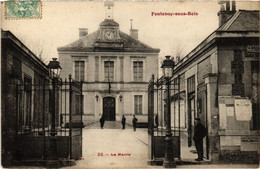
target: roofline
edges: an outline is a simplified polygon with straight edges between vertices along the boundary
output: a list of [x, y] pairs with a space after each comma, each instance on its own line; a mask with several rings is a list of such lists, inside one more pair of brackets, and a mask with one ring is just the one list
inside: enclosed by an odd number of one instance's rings
[[48, 71], [47, 65], [42, 61], [27, 47], [10, 31], [9, 30], [5, 31], [6, 30], [1, 30], [1, 39], [5, 39], [4, 38], [12, 40], [13, 44], [14, 43], [21, 48], [22, 48], [22, 50], [31, 56], [31, 58], [43, 67]]
[[[246, 37], [250, 36], [248, 33], [258, 33], [258, 35], [256, 36], [251, 36], [252, 37], [260, 37], [259, 33], [260, 32], [255, 30], [237, 31], [221, 30], [217, 30], [221, 27], [228, 22], [234, 17], [237, 12], [239, 16], [241, 13], [241, 11], [252, 12], [260, 12], [260, 10], [238, 10], [231, 18], [221, 25], [214, 31], [208, 36], [198, 45], [190, 52], [184, 57], [176, 64], [176, 68], [182, 64], [186, 63], [189, 59], [191, 57], [210, 42], [216, 38], [226, 38], [229, 36], [225, 36], [222, 34], [227, 33], [240, 33], [243, 35], [240, 37]], [[183, 60], [187, 60], [183, 62], [182, 62]], [[223, 35], [222, 37], [220, 36]], [[234, 35], [233, 38], [235, 37]]]
[[121, 31], [118, 32], [120, 32], [130, 37], [130, 38], [139, 42], [143, 45], [148, 48], [150, 48], [154, 50], [159, 50], [159, 51], [161, 50], [157, 48], [153, 48], [144, 43], [138, 39], [136, 39], [129, 35]]
[[[219, 31], [217, 30], [213, 32], [198, 45], [189, 53], [179, 61], [176, 65], [176, 69], [182, 65], [188, 62], [192, 57], [193, 56], [197, 53], [201, 51], [204, 47], [213, 41], [213, 40], [221, 38], [239, 38], [244, 37], [242, 38], [257, 37], [255, 38], [260, 37], [259, 31], [221, 31], [223, 30]], [[239, 36], [238, 34], [239, 32]]]
[[[143, 51], [144, 52], [148, 52], [146, 51], [150, 52], [148, 53], [155, 52], [159, 53], [160, 51], [160, 49], [158, 48], [153, 48], [144, 43], [139, 40], [134, 38], [127, 34], [119, 30], [119, 32], [123, 34], [136, 41], [137, 41], [143, 45], [148, 48], [151, 48], [149, 49], [140, 49], [139, 47], [137, 52]], [[68, 45], [64, 46], [58, 47], [57, 48], [58, 53], [60, 51], [69, 51], [78, 50], [87, 51], [85, 50], [93, 51], [94, 48], [92, 47], [81, 48], [75, 49], [78, 47], [67, 47]], [[71, 44], [78, 41], [79, 40], [85, 38], [90, 35], [99, 31], [98, 29], [97, 31], [95, 31], [85, 36], [81, 37], [78, 39], [68, 44]], [[125, 48], [123, 49], [128, 49], [129, 52], [129, 49], [132, 49], [134, 53], [134, 49], [136, 48]], [[112, 52], [114, 52], [113, 50]]]
[[[237, 18], [238, 16], [239, 18], [239, 14], [240, 16], [242, 12], [249, 12], [253, 13], [254, 12], [258, 12], [259, 14], [260, 10], [242, 10], [240, 9], [234, 13], [229, 19], [218, 27], [217, 30], [221, 28], [222, 29], [228, 29], [231, 25]], [[232, 12], [231, 10], [230, 12]], [[226, 24], [228, 25], [225, 25]]]
[[[67, 47], [61, 47], [57, 48], [58, 53], [59, 52], [68, 51], [74, 51], [89, 52], [95, 52], [94, 49], [95, 48], [90, 47], [92, 48], [83, 48]], [[139, 49], [135, 50], [135, 48], [122, 48], [124, 49], [119, 51], [124, 52], [138, 52], [153, 53], [159, 53], [160, 51], [161, 50], [157, 48], [153, 48], [152, 50]], [[104, 51], [105, 52], [117, 52], [117, 50], [114, 50], [113, 49]]]

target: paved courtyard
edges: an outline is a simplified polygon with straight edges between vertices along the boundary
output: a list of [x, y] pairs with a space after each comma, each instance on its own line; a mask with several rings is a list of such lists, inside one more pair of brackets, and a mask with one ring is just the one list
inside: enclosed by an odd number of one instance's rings
[[[106, 122], [104, 129], [100, 129], [98, 123], [87, 127], [83, 130], [83, 159], [79, 160], [75, 168], [113, 168], [117, 167], [137, 168], [135, 167], [142, 168], [147, 167], [148, 156], [147, 135], [147, 129], [138, 129], [135, 133], [131, 127], [132, 126], [126, 126], [126, 130], [122, 130], [120, 124]], [[111, 129], [115, 127], [117, 129]]]
[[[121, 168], [163, 168], [163, 166], [151, 166], [147, 164], [148, 158], [148, 142], [147, 129], [139, 129], [139, 127], [135, 133], [131, 126], [127, 125], [125, 130], [121, 130], [121, 124], [118, 122], [106, 122], [104, 128], [105, 129], [100, 129], [99, 123], [95, 123], [88, 126], [83, 129], [83, 156], [82, 160], [77, 161], [77, 165], [72, 167], [66, 167], [76, 169], [81, 168]], [[191, 164], [189, 165], [177, 165], [177, 168], [257, 168], [257, 165], [240, 165], [224, 164], [213, 165], [206, 163], [199, 163]], [[192, 162], [197, 155], [190, 152], [195, 150], [194, 146], [189, 148], [182, 145], [181, 151], [182, 155], [182, 160]]]
[[[88, 126], [83, 129], [83, 159], [76, 161], [77, 165], [73, 166], [63, 167], [70, 169], [82, 169], [105, 168], [163, 168], [163, 166], [152, 166], [147, 164], [148, 158], [148, 142], [147, 129], [140, 129], [139, 127], [135, 133], [130, 125], [126, 125], [126, 129], [122, 131], [120, 122], [106, 122], [104, 128], [105, 129], [100, 129], [99, 123], [94, 123]], [[225, 164], [212, 165], [208, 163], [193, 163], [187, 164], [183, 165], [177, 165], [176, 168], [257, 168], [257, 165]], [[189, 147], [182, 146], [181, 151], [182, 160], [192, 162], [196, 156], [196, 154], [190, 152], [194, 151], [194, 147], [187, 148]], [[11, 167], [14, 168], [44, 168], [42, 167], [20, 166], [18, 167]]]

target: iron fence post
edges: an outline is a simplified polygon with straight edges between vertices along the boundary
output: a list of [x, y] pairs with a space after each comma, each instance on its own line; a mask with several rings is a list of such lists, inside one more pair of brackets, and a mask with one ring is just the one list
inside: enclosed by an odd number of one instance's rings
[[70, 154], [69, 152], [70, 158], [71, 160], [72, 158], [72, 78], [70, 74], [69, 77], [69, 146]]
[[167, 92], [167, 107], [166, 124], [166, 137], [165, 142], [166, 140], [165, 153], [165, 158], [163, 164], [164, 167], [167, 168], [175, 168], [176, 166], [175, 161], [174, 163], [173, 150], [172, 136], [171, 129], [171, 115], [170, 98], [170, 83], [171, 83], [169, 78], [166, 78]]
[[56, 96], [55, 92], [56, 84], [56, 80], [59, 80], [55, 78], [53, 78], [52, 81], [52, 93], [53, 101], [51, 107], [52, 105], [52, 110], [51, 115], [52, 113], [52, 119], [50, 135], [50, 155], [46, 165], [51, 168], [58, 168], [59, 166], [59, 162], [57, 156], [57, 140], [56, 136], [57, 132], [56, 133], [55, 125], [56, 105]]

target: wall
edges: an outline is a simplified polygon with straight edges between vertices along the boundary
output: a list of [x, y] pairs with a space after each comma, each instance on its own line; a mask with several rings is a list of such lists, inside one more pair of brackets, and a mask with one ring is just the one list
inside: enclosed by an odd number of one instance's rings
[[[133, 100], [134, 96], [133, 92], [137, 95], [143, 95], [143, 115], [138, 115], [139, 122], [147, 122], [147, 99], [147, 91], [148, 83], [153, 73], [157, 79], [158, 71], [158, 54], [135, 53], [111, 52], [87, 52], [83, 54], [80, 54], [76, 52], [72, 53], [65, 53], [59, 53], [59, 59], [62, 67], [61, 76], [63, 78], [67, 78], [69, 74], [72, 74], [72, 79], [74, 76], [74, 60], [80, 60], [85, 61], [85, 79], [86, 83], [83, 84], [84, 105], [83, 110], [83, 120], [85, 124], [89, 124], [94, 121], [98, 121], [103, 110], [103, 103], [102, 101], [104, 97], [111, 96], [116, 99], [116, 120], [120, 121], [123, 114], [127, 115], [127, 123], [132, 123], [132, 116], [134, 112], [134, 102]], [[111, 85], [111, 94], [108, 93], [108, 83], [104, 81], [104, 61], [108, 61], [106, 60], [114, 61], [114, 81], [110, 83]], [[143, 61], [144, 74], [143, 75], [143, 82], [133, 82], [133, 61]], [[123, 97], [121, 103], [119, 99], [120, 94]], [[96, 96], [98, 96], [98, 101], [96, 101]]]
[[[251, 119], [257, 117], [252, 115], [256, 113], [252, 109], [253, 102], [252, 97], [254, 94], [252, 90], [252, 81], [251, 62], [257, 60], [254, 58], [246, 57], [247, 47], [248, 44], [252, 45], [252, 42], [258, 42], [251, 38], [246, 39], [233, 41], [235, 40], [230, 39], [225, 42], [220, 44], [219, 47], [218, 57], [219, 67], [218, 93], [219, 97], [218, 104], [219, 102], [219, 119], [220, 127], [219, 132], [220, 138], [219, 159], [224, 162], [237, 162], [235, 161], [250, 163], [257, 163], [258, 161], [257, 151], [258, 143], [257, 131], [253, 130], [253, 123]], [[247, 120], [239, 120], [240, 116], [236, 113], [240, 110], [236, 110], [236, 105], [235, 100], [239, 100], [237, 99], [248, 100], [243, 103], [248, 103], [250, 110], [245, 110], [245, 113], [241, 116], [248, 117]]]
[[[18, 117], [17, 111], [18, 105], [18, 101], [23, 102], [23, 97], [18, 98], [18, 93], [21, 93], [21, 89], [17, 86], [23, 84], [25, 75], [32, 79], [32, 84], [35, 84], [34, 77], [37, 81], [41, 77], [48, 79], [48, 70], [46, 65], [42, 62], [25, 46], [9, 31], [2, 31], [1, 43], [2, 47], [1, 56], [2, 78], [1, 85], [2, 91], [1, 95], [2, 99], [1, 119], [2, 129], [2, 164], [4, 167], [8, 166], [12, 164], [15, 157], [18, 146], [18, 143], [16, 137], [19, 128], [20, 127]], [[42, 102], [34, 103], [34, 93], [35, 92], [31, 91], [31, 104], [30, 102], [31, 110], [31, 122], [32, 124], [36, 118], [38, 121], [43, 120], [34, 114], [35, 109], [42, 105]], [[36, 78], [35, 74], [39, 75]]]
[[[15, 151], [15, 156], [16, 160], [20, 160], [41, 159], [44, 157], [46, 158], [51, 152], [49, 151], [50, 141], [50, 137], [45, 137], [45, 139], [44, 141], [44, 137], [34, 137], [22, 136], [22, 135], [17, 138], [17, 146], [18, 148], [16, 152]], [[69, 137], [67, 136], [61, 136], [63, 137], [57, 136], [57, 156], [60, 158], [67, 158], [69, 155]], [[45, 150], [44, 148], [45, 146]]]

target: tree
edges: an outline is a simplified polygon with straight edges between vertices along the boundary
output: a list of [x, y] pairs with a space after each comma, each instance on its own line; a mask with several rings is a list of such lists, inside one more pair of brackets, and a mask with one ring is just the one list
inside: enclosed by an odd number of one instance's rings
[[184, 45], [180, 44], [175, 44], [171, 49], [171, 57], [172, 55], [171, 59], [172, 59], [176, 62], [177, 62], [182, 58], [185, 56], [184, 47]]
[[45, 43], [41, 40], [40, 39], [36, 40], [29, 39], [24, 37], [21, 37], [19, 38], [22, 43], [29, 49], [31, 50], [31, 52], [35, 54], [40, 60], [46, 64], [47, 64], [48, 60], [48, 54], [49, 56], [48, 50], [46, 50], [45, 46], [44, 48], [45, 44], [44, 46]]

